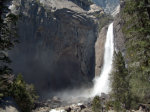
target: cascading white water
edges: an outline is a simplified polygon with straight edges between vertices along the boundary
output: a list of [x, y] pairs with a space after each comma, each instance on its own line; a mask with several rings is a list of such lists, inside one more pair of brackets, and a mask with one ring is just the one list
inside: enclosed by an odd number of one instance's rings
[[48, 112], [66, 112], [66, 111], [62, 109], [58, 109], [58, 110], [56, 109], [52, 109]]
[[109, 77], [110, 71], [111, 73], [113, 58], [114, 46], [113, 37], [114, 39], [113, 30], [113, 24], [112, 22], [109, 26], [107, 33], [105, 45], [104, 59], [103, 68], [101, 73], [99, 77], [95, 78], [94, 87], [92, 92], [92, 96], [100, 95], [102, 93], [108, 93], [110, 90]]

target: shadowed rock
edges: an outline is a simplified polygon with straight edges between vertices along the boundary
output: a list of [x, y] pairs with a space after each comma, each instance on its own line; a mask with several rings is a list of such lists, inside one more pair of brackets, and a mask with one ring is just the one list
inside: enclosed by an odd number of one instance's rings
[[[74, 9], [67, 8], [73, 6], [70, 0], [68, 4], [66, 8], [64, 4], [62, 8], [59, 4], [54, 10], [54, 5], [60, 2], [59, 0], [52, 4], [47, 4], [50, 2], [45, 3], [44, 7], [40, 4], [35, 1], [27, 0], [21, 0], [20, 5], [21, 6], [17, 6], [18, 11], [21, 16], [17, 24], [18, 28], [19, 38], [20, 44], [17, 45], [14, 50], [10, 53], [12, 61], [13, 61], [12, 66], [13, 69], [16, 74], [22, 73], [26, 81], [30, 83], [33, 83], [41, 94], [46, 97], [45, 93], [49, 95], [52, 93], [48, 91], [56, 91], [64, 89], [80, 87], [82, 84], [88, 85], [87, 83], [91, 82], [95, 74], [94, 65], [95, 67], [95, 54], [94, 47], [97, 36], [97, 24], [95, 19], [85, 13], [87, 11], [77, 11]], [[77, 4], [75, 8], [78, 8]], [[68, 6], [70, 4], [72, 6]]]

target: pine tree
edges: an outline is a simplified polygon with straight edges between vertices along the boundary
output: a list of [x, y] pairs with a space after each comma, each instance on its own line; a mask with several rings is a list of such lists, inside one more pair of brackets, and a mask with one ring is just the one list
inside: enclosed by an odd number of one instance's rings
[[95, 96], [92, 102], [92, 108], [93, 112], [101, 112], [102, 108], [101, 101], [99, 96]]
[[22, 112], [31, 112], [32, 108], [33, 109], [35, 101], [36, 102], [38, 98], [38, 97], [35, 90], [34, 86], [32, 85], [27, 84], [23, 79], [22, 75], [20, 73], [15, 79], [12, 85], [9, 93], [10, 93], [9, 95], [13, 97], [18, 105]]
[[16, 27], [16, 23], [18, 18], [16, 15], [12, 14], [8, 8], [7, 3], [11, 2], [13, 0], [0, 0], [0, 98], [9, 96], [14, 98], [14, 99], [18, 105], [22, 112], [31, 112], [31, 110], [34, 106], [34, 104], [38, 97], [36, 94], [36, 92], [33, 85], [26, 84], [24, 80], [23, 79], [22, 75], [18, 75], [15, 79], [13, 75], [12, 76], [12, 71], [9, 65], [11, 62], [8, 55], [8, 51], [12, 49], [16, 43], [17, 42]]
[[122, 52], [117, 52], [119, 53], [115, 53], [114, 60], [113, 64], [114, 63], [113, 67], [114, 66], [113, 70], [111, 74], [112, 90], [112, 96], [115, 101], [114, 106], [116, 111], [119, 112], [121, 110], [123, 109], [121, 108], [129, 108], [130, 106], [130, 100], [129, 102], [130, 98], [129, 85], [129, 79], [128, 72], [125, 66], [125, 62], [123, 57], [121, 53]]
[[11, 2], [11, 0], [0, 0], [0, 97], [5, 95], [7, 93], [8, 87], [9, 87], [11, 83], [10, 78], [12, 81], [12, 75], [9, 75], [13, 72], [12, 71], [9, 67], [9, 65], [11, 62], [11, 61], [8, 56], [8, 52], [14, 45], [16, 41], [16, 28], [15, 26], [17, 17], [13, 14], [11, 14], [9, 9], [8, 8], [7, 3]]

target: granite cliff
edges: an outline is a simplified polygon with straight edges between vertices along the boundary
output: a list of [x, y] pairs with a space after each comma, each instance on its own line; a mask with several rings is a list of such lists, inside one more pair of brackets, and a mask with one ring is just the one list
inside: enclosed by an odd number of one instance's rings
[[104, 11], [95, 5], [91, 6], [91, 8], [87, 11], [83, 9], [71, 1], [65, 0], [52, 0], [50, 1], [46, 0], [40, 1], [24, 0], [20, 0], [20, 3], [14, 1], [12, 7], [16, 7], [13, 10], [14, 12], [19, 14], [21, 17], [17, 23], [19, 35], [19, 40], [20, 42], [10, 54], [13, 62], [12, 66], [15, 74], [22, 73], [27, 82], [35, 84], [36, 87], [42, 94], [50, 90], [56, 91], [58, 90], [81, 86], [82, 84], [86, 84], [93, 81], [92, 80], [95, 75], [95, 43], [97, 39], [98, 31], [98, 23], [96, 18], [91, 13], [100, 13]]
[[[123, 21], [121, 13], [118, 13], [114, 19], [114, 37], [115, 47], [116, 51], [119, 51], [123, 53], [124, 55], [125, 51], [125, 38], [124, 34], [122, 30], [123, 29], [124, 21]], [[120, 8], [121, 11], [124, 7], [124, 2], [121, 2], [120, 5], [121, 10]]]

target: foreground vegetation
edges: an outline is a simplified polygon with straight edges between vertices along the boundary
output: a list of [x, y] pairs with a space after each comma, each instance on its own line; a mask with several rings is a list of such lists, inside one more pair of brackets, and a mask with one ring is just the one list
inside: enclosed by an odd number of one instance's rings
[[125, 0], [125, 5], [121, 10], [121, 15], [123, 22], [123, 26], [122, 30], [124, 34], [125, 38], [125, 43], [126, 49], [125, 54], [123, 57], [121, 52], [119, 52], [115, 53], [114, 63], [114, 67], [113, 71], [111, 75], [112, 87], [112, 98], [115, 102], [113, 106], [114, 106], [116, 111], [119, 112], [124, 110], [122, 109], [137, 109], [137, 105], [142, 104], [146, 104], [150, 103], [150, 9], [149, 4], [150, 6], [150, 0]]
[[101, 101], [99, 96], [95, 96], [92, 102], [92, 111], [95, 112], [101, 112], [102, 108]]
[[12, 69], [9, 66], [11, 62], [11, 61], [8, 56], [8, 51], [12, 49], [17, 42], [16, 26], [16, 22], [18, 17], [15, 15], [10, 13], [10, 11], [8, 8], [7, 3], [11, 2], [11, 0], [1, 0], [0, 3], [0, 100], [3, 100], [3, 98], [11, 97], [15, 100], [19, 107], [22, 112], [30, 112], [34, 106], [34, 104], [38, 97], [36, 94], [35, 90], [33, 85], [28, 85], [23, 79], [22, 75], [17, 75], [19, 76], [14, 77]]
[[[121, 15], [123, 22], [123, 28], [122, 28], [125, 38], [126, 51], [124, 56], [121, 52], [116, 52], [114, 56], [114, 67], [113, 71], [111, 75], [112, 87], [111, 99], [107, 104], [112, 105], [117, 112], [121, 112], [122, 111], [137, 108], [138, 103], [146, 104], [150, 103], [150, 6], [150, 0], [125, 0], [125, 6], [121, 11]], [[17, 41], [16, 28], [16, 22], [17, 16], [10, 13], [7, 17], [5, 14], [10, 12], [5, 5], [6, 0], [2, 0], [0, 3], [0, 62], [0, 101], [5, 97], [13, 97], [23, 112], [30, 112], [34, 106], [34, 104], [38, 97], [35, 90], [33, 85], [30, 85], [26, 83], [21, 75], [15, 77], [12, 75], [13, 73], [9, 65], [11, 61], [6, 53], [13, 48]], [[99, 20], [99, 30], [113, 19], [110, 16], [103, 14], [96, 16]], [[95, 97], [92, 103], [92, 108], [94, 112], [100, 112], [102, 108], [101, 106], [101, 102], [99, 97]], [[76, 2], [87, 9], [92, 2], [88, 0], [87, 1], [83, 0], [76, 0]]]

